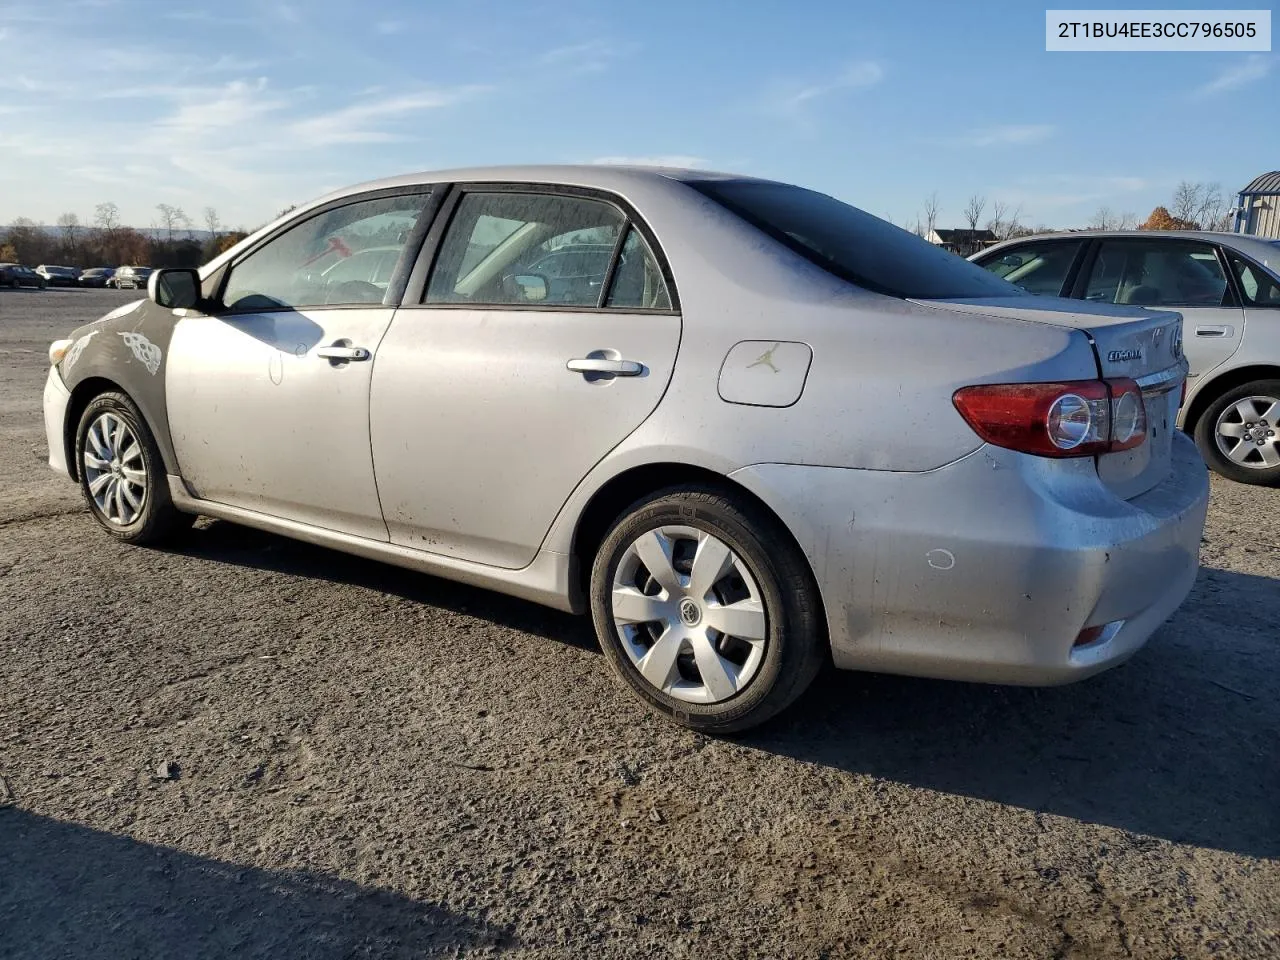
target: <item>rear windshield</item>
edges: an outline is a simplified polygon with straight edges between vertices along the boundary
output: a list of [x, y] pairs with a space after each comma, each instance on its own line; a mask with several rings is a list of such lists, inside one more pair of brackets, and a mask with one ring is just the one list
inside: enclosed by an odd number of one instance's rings
[[939, 299], [1024, 296], [1025, 292], [972, 263], [890, 223], [826, 195], [802, 188], [778, 183], [750, 181], [689, 181], [690, 186], [829, 272], [866, 289], [898, 298]]

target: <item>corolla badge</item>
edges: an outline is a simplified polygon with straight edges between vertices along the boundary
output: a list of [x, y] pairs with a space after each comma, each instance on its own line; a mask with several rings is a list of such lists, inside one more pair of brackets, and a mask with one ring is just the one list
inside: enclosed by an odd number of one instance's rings
[[157, 374], [162, 358], [161, 350], [141, 333], [130, 331], [118, 334], [133, 353], [134, 357], [143, 364], [150, 374]]
[[1113, 350], [1108, 353], [1108, 360], [1112, 362], [1122, 362], [1134, 360], [1140, 360], [1144, 357], [1141, 348], [1129, 348], [1121, 350]]

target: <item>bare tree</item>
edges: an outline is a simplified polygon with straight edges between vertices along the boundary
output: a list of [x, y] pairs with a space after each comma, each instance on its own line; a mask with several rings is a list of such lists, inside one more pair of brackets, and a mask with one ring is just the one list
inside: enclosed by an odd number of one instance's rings
[[1136, 213], [1130, 211], [1120, 214], [1118, 222], [1117, 229], [1124, 230], [1131, 230], [1137, 228], [1138, 222]]
[[925, 200], [924, 208], [925, 220], [925, 236], [932, 234], [935, 229], [937, 224], [938, 204], [938, 196], [935, 190]]
[[1020, 223], [1021, 209], [1020, 205], [1010, 210], [1006, 202], [999, 200], [994, 200], [992, 206], [992, 215], [986, 226], [1000, 241], [1019, 235], [1022, 230]]
[[160, 216], [160, 225], [166, 232], [166, 238], [169, 242], [173, 242], [175, 230], [190, 225], [190, 220], [181, 208], [164, 203], [160, 203], [155, 207]]
[[1180, 182], [1175, 190], [1172, 202], [1168, 209], [1171, 216], [1178, 220], [1194, 224], [1196, 220], [1196, 215], [1201, 204], [1201, 186], [1184, 180]]
[[1199, 185], [1200, 189], [1199, 202], [1193, 219], [1204, 229], [1209, 230], [1221, 229], [1228, 215], [1226, 211], [1220, 184], [1216, 182]]
[[964, 219], [968, 223], [970, 231], [975, 231], [985, 209], [987, 203], [986, 198], [974, 193], [970, 198], [964, 209], [963, 214]]
[[204, 208], [203, 213], [203, 220], [211, 236], [211, 239], [216, 241], [222, 229], [222, 224], [215, 208], [209, 206]]
[[95, 225], [106, 234], [109, 238], [113, 236], [120, 226], [120, 216], [118, 206], [113, 202], [96, 204], [94, 221]]
[[1094, 229], [1107, 230], [1113, 230], [1118, 228], [1119, 220], [1109, 207], [1103, 206], [1096, 211], [1091, 220], [1089, 226]]
[[62, 232], [65, 246], [70, 259], [77, 260], [77, 241], [81, 225], [77, 215], [73, 212], [63, 213], [56, 222]]

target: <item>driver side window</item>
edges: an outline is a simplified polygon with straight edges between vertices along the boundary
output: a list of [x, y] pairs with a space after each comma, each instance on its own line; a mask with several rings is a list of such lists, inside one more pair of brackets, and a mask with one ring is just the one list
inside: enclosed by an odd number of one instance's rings
[[264, 311], [313, 307], [382, 304], [396, 262], [428, 199], [429, 193], [368, 199], [323, 211], [293, 226], [231, 267], [222, 296], [223, 306], [232, 311]]

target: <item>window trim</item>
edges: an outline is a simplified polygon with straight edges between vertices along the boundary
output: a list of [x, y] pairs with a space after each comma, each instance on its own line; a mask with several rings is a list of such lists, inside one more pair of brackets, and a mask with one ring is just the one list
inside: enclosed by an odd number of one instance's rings
[[[354, 309], [395, 308], [401, 305], [412, 265], [416, 260], [423, 243], [445, 199], [444, 184], [424, 183], [399, 187], [385, 188], [342, 197], [306, 210], [282, 224], [222, 266], [202, 282], [202, 293], [207, 302], [214, 305], [218, 316], [230, 316], [263, 313]], [[272, 309], [252, 308], [239, 309], [225, 306], [222, 301], [232, 271], [245, 260], [284, 234], [313, 218], [355, 204], [384, 199], [425, 194], [427, 199], [416, 223], [402, 247], [382, 301], [378, 303], [324, 304], [301, 306], [284, 306]]]
[[[1092, 242], [1088, 257], [1082, 265], [1073, 285], [1071, 299], [1084, 300], [1090, 276], [1103, 245], [1107, 243], [1130, 245], [1137, 243], [1185, 243], [1200, 244], [1209, 248], [1213, 251], [1226, 280], [1226, 287], [1223, 298], [1224, 302], [1214, 305], [1195, 303], [1167, 304], [1117, 304], [1112, 301], [1105, 301], [1108, 306], [1139, 306], [1149, 309], [1240, 309], [1240, 298], [1220, 244], [1197, 237], [1153, 237], [1131, 236], [1117, 237], [1111, 236], [1091, 237]], [[1088, 301], [1100, 303], [1104, 301]]]
[[[669, 263], [651, 228], [631, 204], [619, 195], [601, 189], [537, 182], [476, 181], [449, 184], [445, 202], [437, 212], [410, 274], [402, 300], [402, 308], [427, 309], [541, 312], [566, 312], [620, 315], [633, 314], [677, 316], [681, 314], [679, 297]], [[425, 302], [426, 293], [447, 233], [462, 198], [470, 193], [517, 193], [558, 196], [599, 201], [615, 207], [624, 217], [618, 240], [624, 239], [629, 226], [638, 229], [655, 259], [668, 291], [671, 308], [609, 307], [603, 305], [621, 252], [621, 244], [616, 241], [597, 306], [535, 303], [519, 304], [494, 304], [474, 302], [448, 303]]]
[[[986, 263], [1008, 253], [1054, 243], [1076, 243], [1078, 246], [1069, 265], [1057, 294], [1039, 294], [1034, 296], [1055, 296], [1059, 298], [1070, 298], [1074, 289], [1078, 272], [1090, 249], [1090, 237], [1073, 237], [1066, 235], [1059, 237], [1044, 237], [1022, 241], [1014, 240], [996, 250], [990, 251], [974, 261], [978, 265], [985, 268]], [[1008, 281], [1016, 286], [1016, 282]]]

